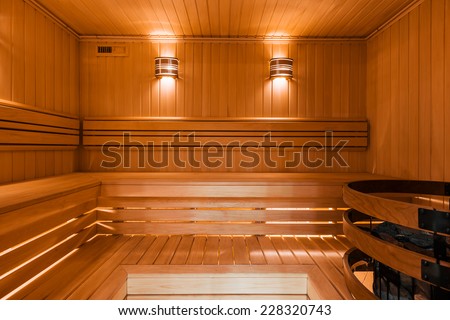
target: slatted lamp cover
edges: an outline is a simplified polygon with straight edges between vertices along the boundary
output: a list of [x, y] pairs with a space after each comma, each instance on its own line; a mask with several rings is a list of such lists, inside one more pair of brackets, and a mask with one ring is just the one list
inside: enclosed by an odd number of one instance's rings
[[284, 57], [279, 57], [281, 58], [272, 58], [270, 61], [270, 78], [284, 78], [289, 79], [293, 77], [293, 59]]
[[156, 57], [155, 60], [155, 76], [158, 78], [167, 77], [178, 78], [178, 65], [179, 61], [177, 58], [173, 57]]

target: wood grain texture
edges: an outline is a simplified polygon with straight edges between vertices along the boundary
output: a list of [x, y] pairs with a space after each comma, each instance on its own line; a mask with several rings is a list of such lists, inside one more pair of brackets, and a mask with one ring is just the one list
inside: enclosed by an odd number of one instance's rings
[[[19, 0], [6, 0], [1, 2], [0, 9], [2, 13], [1, 30], [0, 64], [1, 68], [0, 77], [0, 98], [2, 102], [7, 101], [16, 104], [27, 105], [44, 111], [61, 113], [78, 118], [79, 110], [79, 49], [79, 40], [74, 34], [65, 29], [49, 15], [45, 14], [27, 1]], [[76, 171], [78, 166], [77, 154], [74, 150], [66, 151], [42, 150], [38, 157], [35, 151], [16, 152], [12, 146], [0, 150], [0, 184], [15, 182]], [[35, 114], [30, 120], [39, 124], [42, 117]], [[14, 135], [9, 130], [2, 135]], [[10, 161], [17, 158], [21, 161]], [[6, 142], [14, 143], [14, 139]]]
[[344, 257], [343, 263], [344, 269], [344, 275], [346, 283], [350, 291], [355, 298], [361, 300], [375, 300], [376, 296], [369, 289], [364, 286], [354, 273], [350, 264], [349, 265], [348, 256], [356, 249], [354, 248], [347, 251]]
[[[0, 296], [3, 297], [10, 294], [23, 284], [45, 270], [50, 266], [58, 261], [77, 248], [95, 235], [95, 228], [92, 227], [84, 230], [75, 236], [69, 239], [54, 249], [45, 253], [34, 260], [33, 262], [26, 265], [19, 269], [14, 270], [14, 272], [1, 279], [0, 284]], [[20, 293], [16, 296], [11, 296], [12, 299], [20, 299], [24, 296]]]
[[448, 172], [448, 160], [449, 140], [445, 138], [448, 125], [448, 111], [450, 107], [450, 101], [447, 94], [450, 83], [445, 69], [449, 64], [448, 48], [450, 41], [448, 35], [449, 3], [443, 0], [433, 1], [427, 0], [368, 41], [368, 90], [367, 103], [368, 117], [371, 124], [371, 136], [372, 142], [369, 148], [367, 167], [369, 172], [407, 179], [434, 180], [440, 181], [449, 179]]
[[[362, 230], [352, 223], [348, 216], [344, 214], [344, 232], [347, 238], [359, 249], [371, 257], [399, 271], [417, 279], [422, 279], [422, 268], [421, 261], [425, 260], [431, 263], [435, 263], [435, 259], [427, 256], [398, 246], [371, 235], [367, 232]], [[448, 262], [440, 261], [440, 264], [447, 268], [450, 264]]]
[[[129, 48], [129, 57], [97, 57], [97, 45], [113, 45], [119, 42], [111, 42], [81, 41], [80, 46], [81, 64], [81, 113], [83, 117], [164, 116], [195, 117], [275, 117], [328, 118], [332, 117], [353, 118], [365, 118], [365, 98], [362, 93], [365, 82], [365, 42], [287, 42], [282, 45], [265, 42], [261, 43], [236, 41], [210, 42], [206, 40], [201, 42], [177, 41], [175, 46], [170, 42], [123, 42], [119, 44]], [[268, 61], [274, 56], [288, 56], [294, 59], [294, 79], [289, 82], [277, 81], [273, 82], [269, 80]], [[177, 56], [180, 61], [180, 76], [178, 80], [165, 79], [159, 80], [153, 76], [154, 58], [163, 54]], [[350, 57], [358, 63], [345, 63], [338, 61], [336, 65], [329, 63], [329, 56], [334, 52], [342, 52], [346, 58]], [[305, 69], [313, 71], [320, 68], [322, 75], [331, 74], [340, 81], [333, 82], [321, 81], [318, 73], [304, 74]], [[132, 77], [125, 72], [133, 66], [137, 66]], [[329, 94], [329, 90], [336, 92], [335, 98]], [[315, 101], [316, 97], [320, 102], [320, 108]], [[166, 100], [172, 95], [174, 100]], [[305, 57], [307, 49], [309, 54]]]
[[[366, 51], [364, 42], [290, 42], [282, 43], [234, 41], [188, 41], [166, 42], [162, 41], [112, 42], [83, 41], [80, 46], [81, 63], [81, 118], [104, 117], [180, 117], [184, 119], [188, 117], [229, 119], [238, 117], [250, 120], [254, 118], [273, 117], [320, 119], [328, 118], [349, 119], [365, 118]], [[335, 172], [361, 172], [365, 170], [365, 153], [351, 155], [344, 150], [341, 155], [349, 165], [343, 167], [335, 164], [312, 169], [304, 165], [287, 165], [279, 161], [273, 169], [261, 164], [256, 168], [239, 167], [239, 159], [231, 159], [229, 164], [214, 168], [215, 171], [242, 171]], [[180, 59], [180, 79], [156, 79], [152, 71], [154, 58], [162, 54], [175, 55]], [[294, 79], [290, 81], [270, 81], [267, 61], [275, 55], [294, 57]], [[102, 155], [98, 150], [85, 149], [81, 153], [80, 163], [83, 171], [106, 171], [101, 165]], [[97, 57], [97, 45], [125, 45], [130, 53], [125, 57]], [[139, 169], [140, 171], [209, 171], [208, 166], [180, 168], [172, 164], [165, 167]], [[90, 132], [85, 139], [86, 146], [103, 144], [104, 138], [91, 136], [93, 130], [85, 130]], [[138, 158], [133, 148], [131, 155], [131, 167], [121, 171], [136, 170]], [[339, 52], [342, 57], [335, 65], [328, 61], [334, 52]], [[126, 123], [109, 124], [109, 129], [115, 131]], [[310, 156], [312, 160], [319, 158], [324, 160], [324, 153], [318, 152]], [[154, 130], [136, 123], [137, 127], [147, 132]], [[155, 161], [161, 161], [160, 151], [154, 151]], [[340, 81], [327, 81], [329, 74]], [[289, 150], [286, 155], [290, 159], [296, 157]], [[247, 125], [238, 124], [240, 130], [246, 130]], [[108, 128], [108, 122], [102, 122], [104, 129]], [[90, 122], [86, 121], [86, 129], [90, 128]], [[189, 156], [181, 150], [182, 157]], [[218, 122], [218, 129], [225, 124]], [[241, 161], [250, 159], [242, 156]], [[132, 69], [133, 76], [127, 73]], [[354, 136], [355, 141], [361, 138]]]
[[48, 250], [54, 246], [65, 240], [69, 237], [79, 232], [85, 228], [95, 223], [95, 215], [92, 213], [77, 218], [71, 222], [67, 223], [52, 231], [26, 244], [8, 252], [0, 257], [0, 274], [3, 274], [27, 262], [36, 256]]
[[[75, 174], [65, 175], [58, 177], [53, 177], [39, 180], [23, 182], [2, 186], [0, 186], [0, 213], [4, 213], [10, 211], [18, 209], [45, 201], [59, 198], [63, 196], [72, 194], [72, 193], [100, 186], [100, 181], [84, 174], [76, 173]], [[98, 188], [91, 194], [94, 199], [98, 194]]]
[[331, 235], [342, 234], [342, 224], [321, 223], [313, 224], [273, 224], [267, 225], [263, 224], [235, 223], [192, 223], [188, 222], [182, 223], [157, 223], [135, 222], [127, 222], [123, 223], [117, 222], [100, 222], [97, 227], [99, 234], [134, 234], [159, 235], [172, 234], [170, 235], [197, 234], [218, 235], [220, 234], [229, 235], [252, 234], [250, 235], [261, 234], [275, 235], [286, 234], [303, 235], [316, 234]]
[[37, 0], [82, 35], [132, 35], [136, 36], [149, 35], [159, 36], [234, 37], [260, 37], [281, 36], [304, 37], [366, 37], [410, 4], [415, 3], [415, 0], [386, 0], [374, 1], [353, 0], [344, 2], [336, 1], [320, 2], [272, 0], [264, 1], [252, 1], [248, 0], [237, 2], [229, 0], [209, 2], [205, 0], [137, 1], [131, 3], [103, 0], [94, 3], [84, 0], [74, 3], [62, 3], [56, 0]]
[[[289, 239], [296, 242], [301, 240], [294, 237], [266, 237], [263, 242], [261, 237], [247, 236], [244, 242], [232, 241], [245, 238], [241, 236], [207, 236], [183, 237], [176, 247], [165, 236], [157, 237], [155, 241], [161, 238], [162, 246], [156, 247], [152, 244], [155, 237], [139, 236], [97, 236], [39, 278], [30, 283], [12, 296], [12, 298], [57, 299], [123, 299], [134, 290], [146, 290], [147, 285], [155, 286], [164, 279], [164, 292], [158, 290], [158, 294], [183, 294], [184, 299], [191, 298], [190, 294], [206, 293], [211, 298], [218, 293], [214, 285], [214, 292], [206, 291], [206, 287], [193, 284], [184, 287], [179, 284], [199, 277], [207, 279], [217, 279], [217, 285], [224, 286], [223, 290], [228, 291], [232, 294], [243, 294], [247, 291], [258, 290], [255, 294], [259, 295], [263, 292], [273, 296], [275, 292], [282, 294], [278, 299], [293, 298], [285, 295], [293, 290], [292, 281], [303, 274], [308, 280], [305, 286], [298, 287], [294, 290], [303, 290], [313, 299], [343, 299], [333, 286], [330, 281], [326, 274], [320, 271], [321, 266], [310, 263], [304, 264], [297, 262], [293, 264], [286, 259], [286, 247], [283, 240]], [[270, 264], [271, 258], [262, 260], [257, 265], [253, 265], [257, 256], [246, 254], [247, 263], [243, 263], [236, 255], [237, 250], [243, 247], [251, 253], [259, 241], [267, 254], [280, 255], [277, 264]], [[201, 239], [204, 243], [211, 239], [210, 247], [215, 253], [215, 262], [206, 253], [200, 261], [188, 260], [176, 265], [167, 265], [181, 256], [193, 256], [210, 250], [201, 246], [189, 245]], [[140, 256], [144, 248], [156, 258], [147, 264], [137, 260], [133, 263], [126, 257], [133, 256]], [[221, 252], [234, 252], [234, 260], [223, 259]], [[332, 236], [327, 242], [337, 245], [338, 240]], [[6, 277], [8, 284], [12, 284], [10, 277]], [[62, 284], [61, 278], [70, 279]], [[177, 243], [180, 237], [172, 237]], [[172, 286], [173, 281], [177, 281], [177, 286]], [[158, 265], [164, 260], [166, 265]], [[154, 293], [145, 291], [145, 295]], [[171, 261], [167, 260], [168, 256], [172, 257]], [[17, 276], [24, 275], [20, 271]], [[276, 278], [273, 283], [269, 280]], [[156, 275], [159, 280], [153, 279]], [[264, 284], [264, 289], [259, 288]], [[182, 243], [188, 243], [187, 247]]]

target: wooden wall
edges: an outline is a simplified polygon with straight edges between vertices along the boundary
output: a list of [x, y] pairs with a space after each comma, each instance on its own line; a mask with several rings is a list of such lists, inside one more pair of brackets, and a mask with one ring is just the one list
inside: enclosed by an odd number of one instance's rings
[[[81, 70], [81, 117], [132, 117], [139, 116], [162, 117], [166, 116], [187, 117], [218, 117], [222, 118], [245, 117], [298, 117], [314, 119], [323, 118], [365, 118], [366, 58], [366, 45], [364, 41], [335, 41], [277, 42], [225, 40], [144, 41], [102, 42], [86, 39], [80, 42]], [[177, 56], [180, 61], [179, 80], [165, 79], [159, 80], [154, 77], [154, 60], [155, 56]], [[294, 59], [294, 76], [292, 80], [270, 81], [269, 76], [269, 59], [286, 55]], [[336, 171], [365, 171], [365, 152], [344, 152], [350, 168], [336, 168]], [[88, 171], [103, 170], [99, 166], [101, 155], [99, 151], [84, 150], [82, 157], [82, 169]], [[126, 46], [126, 56], [106, 57], [97, 55], [97, 45]], [[313, 170], [332, 172], [334, 168], [317, 168]], [[176, 168], [165, 168], [164, 171], [176, 171]], [[227, 170], [240, 171], [239, 167]], [[282, 166], [277, 171], [286, 171]], [[263, 167], [255, 171], [266, 171]]]
[[368, 155], [368, 172], [410, 179], [450, 180], [450, 22], [450, 2], [443, 0], [428, 0], [368, 41], [367, 113], [371, 127], [371, 142]]
[[[52, 19], [23, 0], [0, 0], [0, 99], [28, 105], [40, 109], [75, 115], [79, 115], [79, 43], [78, 38]], [[55, 175], [72, 172], [77, 169], [77, 151], [32, 151], [0, 151], [0, 183], [4, 183]]]
[[[305, 117], [309, 118], [332, 117], [342, 117], [346, 118], [365, 117], [365, 83], [366, 47], [364, 42], [302, 42], [280, 43], [257, 41], [186, 41], [175, 42], [153, 42], [149, 41], [114, 43], [90, 41], [81, 41], [81, 112], [83, 117], [102, 116], [154, 116], [211, 117]], [[161, 81], [154, 78], [154, 58], [161, 55], [174, 55], [180, 59], [180, 79], [173, 81]], [[294, 59], [294, 79], [288, 82], [274, 82], [269, 80], [269, 59], [277, 56], [288, 56]], [[97, 45], [125, 45], [128, 49], [128, 56], [116, 57], [97, 57]]]

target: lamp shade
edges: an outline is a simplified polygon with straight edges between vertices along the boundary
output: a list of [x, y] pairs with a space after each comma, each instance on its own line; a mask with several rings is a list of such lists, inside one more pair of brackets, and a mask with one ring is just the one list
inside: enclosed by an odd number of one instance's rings
[[156, 57], [155, 60], [155, 76], [158, 78], [164, 77], [168, 77], [177, 78], [178, 76], [178, 64], [179, 62], [177, 58], [173, 57]]
[[270, 77], [273, 78], [281, 77], [284, 78], [292, 78], [293, 76], [293, 59], [289, 58], [283, 58], [274, 58], [270, 60]]

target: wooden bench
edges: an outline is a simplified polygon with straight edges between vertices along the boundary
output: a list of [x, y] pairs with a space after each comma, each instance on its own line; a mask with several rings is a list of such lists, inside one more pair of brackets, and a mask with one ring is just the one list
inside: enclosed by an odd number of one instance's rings
[[[336, 284], [329, 285], [328, 296], [335, 298], [350, 298], [343, 282], [341, 259], [347, 247], [345, 239], [333, 236], [342, 234], [342, 185], [348, 181], [375, 178], [368, 174], [253, 174], [231, 173], [224, 174], [164, 173], [78, 173], [9, 185], [0, 186], [0, 296], [15, 299], [81, 299], [110, 297], [105, 287], [109, 277], [124, 264], [171, 263], [173, 258], [165, 259], [162, 253], [159, 259], [150, 259], [150, 255], [156, 257], [155, 246], [167, 244], [167, 254], [172, 257], [178, 249], [181, 263], [199, 264], [196, 259], [187, 259], [188, 250], [193, 250], [196, 236], [211, 237], [213, 245], [221, 239], [221, 253], [232, 252], [231, 237], [236, 237], [235, 245], [258, 248], [261, 257], [254, 256], [256, 251], [247, 256], [247, 264], [256, 263], [256, 258], [263, 264], [317, 264], [315, 279], [321, 279], [318, 274]], [[335, 238], [294, 238], [293, 235], [331, 235]], [[245, 260], [231, 255], [228, 264], [242, 264]], [[286, 239], [277, 237], [288, 234]], [[205, 242], [199, 237], [199, 244]]]
[[374, 176], [366, 174], [317, 174], [223, 173], [219, 174], [207, 173], [99, 173], [92, 175], [103, 182], [98, 204], [98, 233], [113, 234], [256, 234], [275, 235], [285, 234], [298, 235], [329, 235], [342, 234], [342, 214], [345, 209], [345, 205], [342, 200], [342, 185], [356, 178]]
[[0, 297], [8, 296], [71, 252], [76, 249], [96, 234], [96, 217], [95, 212], [100, 182], [84, 174], [71, 174], [57, 177], [0, 186]]

